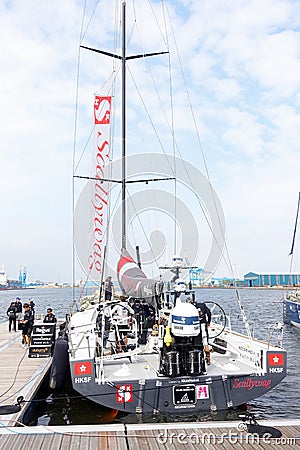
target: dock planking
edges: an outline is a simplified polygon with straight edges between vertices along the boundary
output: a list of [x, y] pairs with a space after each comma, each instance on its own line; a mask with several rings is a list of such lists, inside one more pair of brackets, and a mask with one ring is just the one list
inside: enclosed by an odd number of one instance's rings
[[[0, 406], [12, 405], [16, 403], [16, 399], [20, 396], [24, 397], [25, 402], [29, 402], [33, 397], [41, 383], [50, 366], [52, 358], [28, 358], [28, 348], [23, 348], [21, 340], [21, 331], [13, 332], [8, 332], [8, 322], [0, 323]], [[8, 425], [13, 425], [19, 421], [27, 404], [25, 404], [21, 411], [17, 413], [9, 415], [0, 415], [0, 421]]]
[[120, 424], [68, 426], [39, 426], [35, 427], [11, 428], [6, 427], [0, 428], [0, 441], [2, 449], [16, 450], [24, 447], [39, 448], [46, 450], [65, 450], [69, 449], [92, 450], [146, 450], [150, 448], [154, 450], [162, 449], [179, 450], [183, 449], [194, 450], [257, 450], [258, 448], [263, 450], [280, 449], [294, 450], [300, 446], [300, 420], [296, 421], [262, 421], [261, 424], [275, 427], [282, 431], [282, 437], [277, 439], [256, 437], [238, 429], [238, 422], [217, 422], [162, 424]]
[[282, 432], [282, 437], [277, 439], [271, 438], [268, 435], [261, 439], [257, 435], [248, 433], [247, 430], [240, 431], [241, 422], [212, 422], [157, 424], [143, 424], [127, 425], [127, 430], [126, 432], [130, 449], [139, 448], [139, 450], [145, 450], [149, 448], [156, 450], [163, 448], [168, 449], [219, 450], [217, 449], [230, 450], [254, 450], [259, 448], [264, 450], [271, 449], [294, 449], [299, 448], [300, 442], [300, 420], [290, 420], [286, 421], [259, 421], [259, 424], [274, 427]]
[[11, 429], [7, 428], [0, 428], [0, 441], [1, 449], [17, 450], [24, 446], [35, 449], [40, 447], [44, 450], [65, 450], [69, 449], [92, 450], [128, 450], [125, 429], [124, 425], [118, 424], [109, 424], [97, 426], [54, 426], [46, 427], [42, 426], [18, 428]]

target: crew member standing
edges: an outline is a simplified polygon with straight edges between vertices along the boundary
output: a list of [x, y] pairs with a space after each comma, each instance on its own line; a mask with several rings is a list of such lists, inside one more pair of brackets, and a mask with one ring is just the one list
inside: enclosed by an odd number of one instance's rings
[[[16, 332], [17, 331], [16, 327], [17, 309], [15, 305], [15, 302], [11, 302], [10, 305], [7, 310], [7, 314], [9, 322], [9, 332], [14, 331]], [[12, 326], [13, 324], [13, 330], [11, 330]]]
[[47, 310], [47, 314], [44, 316], [43, 323], [56, 323], [57, 321], [56, 317], [55, 316], [52, 312], [52, 308], [48, 308]]
[[105, 301], [110, 301], [114, 293], [114, 289], [113, 285], [112, 278], [111, 276], [108, 276], [105, 281], [104, 287], [105, 291]]
[[31, 310], [32, 310], [34, 316], [35, 314], [35, 304], [32, 298], [30, 298], [29, 301], [29, 305]]
[[203, 345], [206, 356], [206, 361], [209, 366], [210, 364], [210, 351], [208, 343], [208, 328], [210, 327], [211, 319], [211, 312], [207, 305], [204, 303], [197, 303], [196, 306], [198, 309], [199, 318]]
[[22, 303], [20, 297], [16, 297], [16, 299], [15, 303], [16, 309], [17, 311], [16, 316], [18, 323], [20, 322], [22, 315]]
[[23, 341], [22, 342], [25, 347], [29, 347], [30, 343], [31, 336], [34, 320], [34, 315], [28, 303], [24, 303], [23, 307], [24, 311], [24, 316], [22, 321], [23, 325], [22, 334]]
[[53, 325], [51, 328], [52, 328], [52, 348], [51, 353], [53, 353], [54, 346], [56, 337], [56, 324], [57, 320], [55, 316], [52, 311], [52, 308], [48, 307], [50, 308], [47, 308], [47, 313], [44, 317], [43, 322], [44, 324]]

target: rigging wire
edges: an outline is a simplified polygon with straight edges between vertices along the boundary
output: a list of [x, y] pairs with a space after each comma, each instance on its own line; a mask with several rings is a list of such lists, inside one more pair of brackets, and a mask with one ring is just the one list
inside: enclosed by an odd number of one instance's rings
[[[234, 272], [229, 255], [229, 252], [227, 246], [225, 234], [222, 228], [217, 206], [216, 205], [215, 196], [212, 189], [212, 185], [210, 176], [203, 147], [200, 136], [199, 130], [196, 119], [189, 91], [180, 56], [174, 31], [172, 24], [170, 19], [170, 24], [172, 32], [178, 60], [182, 76], [184, 83], [190, 109], [192, 117], [196, 132], [197, 138], [201, 152], [203, 163], [205, 168], [205, 172], [211, 189], [211, 195], [214, 202], [215, 208], [219, 221], [221, 231], [222, 231], [225, 244], [226, 253], [229, 261], [224, 260], [226, 264], [230, 271], [234, 279]], [[219, 244], [216, 237], [217, 236], [213, 236], [217, 243]], [[209, 225], [209, 223], [206, 214], [205, 216], [207, 221]], [[210, 228], [213, 234], [213, 231], [211, 227]], [[179, 157], [182, 157], [181, 153]], [[167, 8], [168, 14], [169, 12]]]
[[[196, 121], [192, 106], [192, 103], [190, 98], [184, 73], [177, 46], [174, 31], [172, 28], [173, 34], [173, 38], [176, 46], [177, 54], [178, 59], [180, 64], [182, 76], [184, 80], [185, 86], [188, 96], [190, 108], [192, 113], [194, 124], [197, 132], [198, 140], [200, 146], [208, 180], [210, 180], [208, 169], [206, 162]], [[144, 108], [148, 116], [150, 122], [162, 149], [166, 155], [166, 151], [159, 136], [152, 118], [144, 101], [143, 101], [141, 93], [134, 79], [133, 75], [129, 69], [132, 80], [139, 95]], [[219, 248], [222, 253], [222, 249], [214, 233], [208, 216], [206, 212], [198, 198], [197, 198], [209, 228], [216, 243], [219, 247]], [[169, 125], [173, 138], [173, 145], [177, 150], [184, 164], [180, 151], [176, 143], [175, 135], [173, 130], [175, 125], [171, 122]], [[162, 106], [162, 104], [159, 93], [151, 69], [148, 68], [149, 72], [151, 73], [154, 86], [159, 99]], [[214, 194], [212, 190], [212, 196], [215, 206], [216, 211], [218, 216], [218, 210], [216, 206]], [[220, 225], [220, 228], [223, 234], [224, 242], [226, 243], [224, 231]], [[169, 48], [168, 40], [166, 37], [165, 41], [167, 45], [167, 48]], [[192, 181], [186, 169], [187, 174], [192, 186]], [[172, 169], [173, 175], [176, 168], [176, 164]], [[231, 265], [230, 271], [233, 273], [233, 269]], [[170, 77], [170, 84], [172, 84], [172, 78]], [[172, 94], [172, 87], [170, 87], [170, 91]], [[221, 224], [220, 217], [218, 222]], [[173, 119], [173, 111], [171, 117]], [[162, 0], [162, 4], [164, 4], [163, 0]], [[212, 188], [211, 184], [210, 182], [211, 190]], [[168, 124], [170, 122], [167, 120]], [[226, 265], [227, 263], [225, 259]], [[169, 63], [170, 65], [170, 58]]]
[[[83, 21], [82, 24], [80, 38], [80, 43], [82, 42], [84, 38], [94, 16], [98, 6], [100, 0], [96, 0], [96, 2], [94, 8], [91, 13], [90, 18], [88, 19], [86, 27], [84, 32], [83, 33], [83, 28], [84, 20]], [[86, 1], [88, 0], [85, 0], [84, 5], [84, 11], [86, 11]], [[83, 20], [84, 19], [85, 15], [85, 13], [83, 17]]]
[[[242, 312], [244, 324], [249, 338], [251, 338], [251, 332], [247, 317], [244, 310], [239, 292], [237, 288], [234, 270], [229, 253], [225, 232], [222, 227], [221, 221], [216, 203], [216, 201], [211, 182], [208, 168], [204, 152], [197, 123], [192, 105], [191, 99], [185, 76], [184, 74], [182, 62], [179, 53], [174, 31], [171, 20], [169, 20], [173, 37], [174, 42], [181, 72], [184, 83], [187, 96], [193, 121], [195, 128], [197, 137], [201, 152], [203, 162], [205, 169], [206, 175], [209, 182], [211, 193], [219, 223], [220, 228], [224, 242], [224, 247], [226, 255], [226, 258], [223, 256], [225, 263], [229, 269], [233, 279], [236, 295], [241, 312]], [[213, 232], [212, 228], [208, 220], [208, 225], [212, 232], [213, 237], [215, 240], [221, 251], [220, 245], [216, 237]], [[167, 7], [166, 8], [169, 16], [169, 11]], [[203, 206], [202, 208], [204, 213]]]
[[164, 23], [165, 31], [166, 41], [168, 52], [168, 60], [169, 80], [170, 100], [171, 122], [172, 143], [174, 171], [174, 218], [175, 216], [174, 225], [174, 254], [177, 255], [177, 225], [176, 221], [177, 215], [177, 186], [176, 163], [176, 147], [175, 132], [174, 119], [173, 96], [173, 85], [172, 81], [171, 60], [171, 55], [169, 49], [169, 45], [167, 29], [166, 18], [165, 13], [164, 4], [163, 0], [162, 1], [162, 7]]
[[[158, 142], [163, 152], [163, 153], [167, 155], [167, 152], [162, 142], [150, 113], [146, 105], [141, 92], [130, 69], [128, 67], [128, 71], [131, 77], [132, 83], [133, 83], [138, 94], [142, 105], [147, 115], [149, 121], [156, 136]], [[166, 121], [173, 136], [173, 144], [175, 145], [181, 159], [185, 168], [187, 177], [190, 181], [190, 185], [193, 186], [191, 178], [186, 167], [178, 146], [176, 142], [174, 132], [172, 131], [173, 127], [169, 122], [167, 115], [163, 106], [162, 100], [160, 96], [158, 87], [152, 72], [151, 68], [148, 68], [148, 70], [151, 75], [152, 81], [158, 98], [160, 103], [161, 108], [165, 115]], [[202, 204], [197, 197], [197, 201], [198, 201], [209, 228], [215, 240], [221, 251], [223, 250], [220, 247], [219, 243], [215, 236], [209, 219], [208, 214], [204, 209]], [[167, 161], [169, 166], [172, 173], [174, 174], [174, 170], [176, 166], [172, 167], [167, 159]]]
[[[149, 73], [150, 72], [155, 90], [166, 119], [168, 125], [170, 130], [173, 137], [173, 145], [176, 146], [177, 151], [184, 164], [180, 150], [176, 142], [175, 135], [173, 130], [174, 128], [173, 124], [168, 121], [166, 113], [163, 107], [162, 101], [160, 97], [159, 90], [157, 87], [151, 68], [148, 68]], [[155, 133], [158, 141], [162, 149], [165, 154], [167, 153], [165, 149], [159, 136], [152, 118], [146, 105], [142, 98], [141, 93], [137, 85], [131, 72], [129, 71], [133, 82], [137, 91], [138, 92], [143, 106], [147, 114], [149, 122], [150, 122]], [[210, 223], [209, 218], [200, 201], [200, 206], [209, 228], [215, 240], [221, 251], [222, 250], [217, 239], [214, 235], [214, 233]], [[185, 88], [188, 93], [187, 85], [184, 74], [177, 46], [176, 45], [177, 52], [177, 56], [180, 63], [182, 75], [185, 83]], [[203, 155], [204, 160], [206, 165], [206, 163], [200, 138], [194, 114], [193, 113], [193, 117], [198, 136], [198, 140], [200, 144]], [[166, 37], [164, 41], [169, 49], [169, 41]], [[190, 108], [193, 112], [191, 100], [188, 94]], [[186, 169], [187, 175], [190, 181], [191, 186], [192, 185], [192, 181]], [[172, 168], [170, 167], [174, 175], [174, 169], [176, 169], [176, 165]], [[173, 37], [175, 44], [176, 42], [175, 35], [173, 30]], [[206, 166], [207, 177], [209, 180], [208, 168]], [[157, 18], [156, 21], [160, 31], [161, 31]], [[215, 198], [213, 194], [213, 199], [215, 204]], [[156, 19], [156, 16], [154, 10], [153, 12]], [[172, 80], [169, 76], [171, 84]], [[165, 2], [162, 0], [162, 5]], [[171, 93], [173, 88], [170, 88]], [[163, 36], [165, 35], [161, 32]], [[170, 58], [169, 63], [170, 65]]]
[[289, 255], [290, 257], [291, 255], [290, 262], [290, 266], [289, 270], [291, 274], [292, 269], [294, 254], [294, 246], [296, 238], [296, 233], [298, 224], [298, 220], [300, 203], [300, 192], [299, 192], [297, 208], [296, 215], [295, 224], [294, 229], [292, 242], [291, 249]]
[[[235, 276], [233, 266], [230, 257], [225, 234], [221, 221], [216, 203], [216, 199], [214, 193], [211, 182], [208, 168], [201, 140], [200, 135], [195, 116], [185, 76], [182, 63], [179, 52], [172, 22], [169, 20], [171, 28], [173, 40], [174, 42], [181, 72], [184, 83], [187, 96], [192, 117], [196, 132], [197, 137], [201, 152], [206, 174], [207, 178], [208, 179], [212, 197], [219, 223], [219, 227], [222, 234], [226, 256], [224, 256], [223, 251], [218, 240], [213, 231], [208, 215], [204, 209], [203, 206], [199, 200], [198, 196], [196, 196], [198, 202], [202, 210], [205, 219], [215, 241], [224, 259], [225, 263], [233, 277], [236, 295], [240, 309], [242, 313], [244, 322], [248, 337], [251, 337], [251, 331], [241, 300], [236, 284]], [[179, 147], [176, 148], [182, 160], [184, 166], [185, 166], [185, 162], [181, 155]], [[170, 128], [175, 141], [175, 137], [173, 131], [173, 125], [171, 122]], [[185, 168], [186, 172], [192, 186], [193, 185], [192, 181], [188, 173], [187, 168]], [[169, 10], [166, 4], [166, 9], [169, 19], [170, 19]], [[153, 125], [153, 123], [150, 117], [148, 118]], [[166, 3], [162, 0], [162, 4]], [[168, 38], [165, 42], [169, 42]], [[169, 82], [173, 82], [171, 78]], [[167, 33], [167, 27], [166, 29], [166, 35]]]
[[[142, 104], [147, 114], [148, 119], [151, 124], [157, 139], [164, 153], [166, 154], [166, 151], [159, 136], [156, 128], [150, 113], [144, 101], [140, 90], [138, 87], [134, 77], [129, 67], [127, 69], [131, 77], [131, 79], [140, 98]], [[178, 153], [182, 159], [180, 152], [176, 143], [174, 132], [174, 124], [169, 125], [173, 138], [173, 149], [176, 146]], [[155, 82], [155, 78], [152, 73], [151, 69], [148, 68], [151, 74], [154, 86], [161, 105], [165, 115], [166, 116], [158, 90]], [[207, 223], [213, 235], [214, 234], [210, 224], [210, 222], [206, 212], [200, 201], [200, 206]], [[174, 163], [174, 167], [170, 167], [170, 168], [174, 175], [174, 170], [176, 169], [176, 165]], [[172, 85], [172, 81], [169, 75], [170, 80], [170, 84]], [[172, 87], [170, 87], [171, 93], [172, 91]], [[176, 229], [176, 221], [175, 223], [175, 231]], [[168, 118], [166, 123], [169, 123]], [[215, 240], [219, 246], [216, 238]], [[165, 42], [169, 42], [166, 39]], [[172, 154], [175, 154], [174, 150]], [[188, 177], [190, 179], [189, 174]], [[173, 118], [173, 111], [172, 116]], [[170, 59], [169, 62], [170, 64]]]
[[72, 170], [73, 175], [72, 180], [72, 218], [73, 216], [72, 225], [72, 237], [73, 235], [72, 244], [72, 276], [73, 284], [72, 282], [73, 288], [73, 304], [75, 301], [75, 275], [76, 277], [75, 268], [75, 245], [74, 238], [75, 226], [74, 221], [75, 199], [75, 182], [74, 177], [76, 149], [77, 131], [78, 107], [79, 87], [80, 65], [80, 44], [82, 37], [84, 20], [86, 8], [86, 0], [85, 0], [83, 8], [82, 18], [81, 25], [79, 42], [77, 60], [77, 68], [76, 87], [75, 110], [74, 128], [73, 141], [73, 166]]

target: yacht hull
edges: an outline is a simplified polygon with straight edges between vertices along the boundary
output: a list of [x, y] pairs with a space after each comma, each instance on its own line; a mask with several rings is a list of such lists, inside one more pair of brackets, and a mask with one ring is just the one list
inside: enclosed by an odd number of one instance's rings
[[300, 328], [300, 303], [298, 299], [298, 301], [288, 300], [290, 299], [285, 299], [285, 314], [287, 319], [291, 324], [292, 325], [297, 328]]
[[[202, 411], [226, 410], [246, 403], [267, 393], [283, 380], [286, 375], [287, 358], [286, 351], [281, 348], [226, 329], [222, 333], [217, 340], [211, 339], [211, 363], [199, 374], [186, 374], [179, 376], [170, 376], [162, 375], [161, 366], [161, 355], [158, 348], [149, 347], [150, 337], [147, 345], [135, 348], [132, 352], [100, 355], [97, 338], [95, 318], [98, 308], [92, 308], [85, 311], [76, 313], [71, 317], [67, 333], [69, 344], [69, 364], [73, 388], [82, 395], [103, 406], [129, 413], [152, 413], [158, 412], [179, 414], [189, 410], [194, 412]], [[218, 325], [212, 324], [210, 329], [212, 334], [218, 330]]]
[[87, 398], [101, 405], [129, 413], [153, 413], [158, 412], [172, 414], [178, 414], [190, 411], [193, 412], [223, 410], [230, 409], [248, 402], [266, 393], [277, 385], [285, 376], [285, 369], [280, 373], [267, 373], [261, 376], [248, 374], [244, 375], [218, 376], [212, 376], [202, 375], [197, 377], [161, 378], [142, 380], [127, 378], [97, 384], [93, 375], [82, 377], [74, 376], [74, 368], [72, 379], [74, 389]]

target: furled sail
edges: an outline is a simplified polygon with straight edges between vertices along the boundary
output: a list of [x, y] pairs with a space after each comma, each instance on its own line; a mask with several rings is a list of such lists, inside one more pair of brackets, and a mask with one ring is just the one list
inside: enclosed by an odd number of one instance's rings
[[118, 278], [120, 286], [124, 294], [131, 297], [136, 298], [147, 299], [148, 303], [151, 303], [151, 299], [153, 299], [153, 304], [155, 298], [161, 294], [163, 290], [163, 282], [152, 279], [147, 278], [143, 271], [139, 267], [132, 257], [130, 255], [126, 249], [122, 249], [120, 259], [118, 263], [117, 270]]
[[88, 279], [98, 283], [100, 282], [103, 272], [104, 249], [107, 237], [107, 221], [109, 201], [109, 186], [105, 178], [105, 173], [110, 162], [110, 134], [111, 118], [112, 96], [100, 96], [96, 95], [94, 99], [94, 121], [92, 155], [90, 177], [85, 177], [74, 175], [77, 178], [87, 178], [86, 185], [82, 190], [77, 200], [74, 215], [74, 246], [78, 260]]

